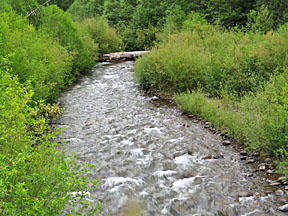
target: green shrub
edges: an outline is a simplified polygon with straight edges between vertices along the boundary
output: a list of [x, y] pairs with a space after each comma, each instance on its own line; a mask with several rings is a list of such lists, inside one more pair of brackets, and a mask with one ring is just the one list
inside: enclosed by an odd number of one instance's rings
[[18, 75], [20, 82], [23, 83], [30, 79], [34, 92], [34, 99], [40, 99], [50, 101], [54, 100], [57, 96], [61, 89], [63, 89], [68, 81], [72, 79], [71, 70], [72, 66], [71, 64], [72, 58], [65, 49], [46, 35], [40, 35], [31, 24], [29, 26], [27, 19], [23, 18], [11, 11], [9, 12], [4, 12], [0, 13], [0, 52], [1, 56], [7, 56], [8, 54], [11, 62], [12, 72], [14, 75]]
[[275, 71], [282, 72], [287, 63], [286, 54], [288, 50], [288, 42], [286, 38], [283, 34], [269, 33], [265, 35], [252, 33], [230, 32], [225, 32], [218, 30], [210, 25], [202, 24], [203, 20], [193, 21], [193, 16], [191, 21], [187, 21], [186, 28], [186, 30], [176, 34], [170, 35], [169, 40], [161, 43], [149, 54], [140, 59], [136, 62], [135, 71], [136, 76], [139, 81], [145, 87], [157, 91], [164, 91], [169, 94], [184, 92], [188, 89], [193, 90], [203, 86], [203, 91], [215, 96], [221, 96], [220, 93], [225, 89], [236, 94], [241, 95], [251, 91], [256, 92], [269, 78]]
[[288, 143], [288, 136], [287, 138], [288, 130], [288, 83], [287, 85], [288, 77], [288, 69], [282, 74], [272, 77], [270, 81], [263, 90], [245, 97], [239, 106], [241, 110], [247, 114], [244, 117], [247, 125], [246, 128], [250, 128], [248, 129], [245, 134], [247, 142], [251, 148], [260, 148], [267, 152], [272, 152], [277, 153], [277, 151], [283, 148], [286, 148]]
[[39, 31], [51, 37], [55, 40], [59, 42], [62, 46], [68, 50], [71, 55], [73, 55], [73, 71], [72, 69], [74, 75], [78, 75], [83, 72], [85, 72], [90, 69], [94, 64], [93, 58], [92, 58], [88, 49], [85, 45], [81, 36], [78, 30], [76, 23], [73, 22], [70, 14], [65, 12], [56, 6], [52, 5], [46, 7], [42, 9], [43, 16], [41, 20]]
[[[89, 176], [85, 175], [89, 168], [86, 164], [82, 169], [76, 161], [74, 157], [68, 157], [63, 153], [56, 150], [55, 144], [50, 141], [57, 133], [50, 133], [45, 119], [37, 114], [37, 109], [32, 108], [27, 104], [31, 103], [32, 91], [28, 84], [24, 85], [20, 84], [17, 78], [11, 76], [9, 66], [0, 68], [0, 172], [0, 214], [9, 216], [20, 215], [62, 215], [63, 211], [67, 206], [71, 206], [75, 216], [77, 211], [81, 215], [81, 211], [86, 209], [90, 211], [92, 216], [99, 211], [99, 205], [94, 206], [86, 200], [86, 195], [78, 195], [79, 200], [73, 198], [71, 192], [82, 191], [89, 191], [94, 190], [98, 180], [92, 180]], [[7, 60], [0, 58], [0, 64], [10, 65]], [[75, 205], [78, 204], [84, 208], [76, 210]]]
[[86, 35], [93, 39], [94, 43], [98, 44], [100, 54], [101, 53], [108, 53], [120, 50], [122, 43], [121, 39], [118, 36], [116, 32], [113, 28], [109, 27], [108, 23], [104, 20], [100, 18], [88, 18], [84, 20], [83, 20], [81, 24], [80, 25], [81, 31]]
[[68, 12], [71, 14], [74, 21], [80, 22], [87, 18], [91, 18], [100, 16], [101, 15], [102, 15], [104, 3], [104, 0], [75, 0], [71, 6], [69, 7]]

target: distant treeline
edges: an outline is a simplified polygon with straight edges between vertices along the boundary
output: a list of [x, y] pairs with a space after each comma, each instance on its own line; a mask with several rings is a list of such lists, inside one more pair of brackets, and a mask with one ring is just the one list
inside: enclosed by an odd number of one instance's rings
[[[156, 39], [158, 33], [162, 31], [168, 18], [172, 16], [177, 16], [179, 21], [192, 12], [196, 12], [202, 15], [208, 23], [220, 26], [229, 29], [249, 29], [251, 22], [257, 22], [257, 24], [265, 22], [267, 25], [264, 30], [266, 31], [276, 29], [281, 25], [288, 22], [288, 1], [282, 0], [268, 1], [270, 0], [179, 0], [91, 0], [71, 0], [63, 7], [67, 9], [69, 4], [71, 4], [68, 10], [73, 16], [75, 20], [82, 20], [87, 17], [95, 17], [100, 16], [107, 19], [109, 23], [113, 25], [121, 35], [124, 42], [127, 46], [127, 50], [139, 50], [152, 48]], [[253, 19], [258, 12], [262, 15], [257, 20]]]

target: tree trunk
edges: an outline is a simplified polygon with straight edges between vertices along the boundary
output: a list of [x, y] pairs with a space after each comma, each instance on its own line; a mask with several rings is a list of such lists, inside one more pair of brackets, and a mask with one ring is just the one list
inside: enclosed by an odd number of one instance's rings
[[141, 56], [145, 54], [151, 52], [149, 51], [135, 51], [131, 52], [120, 52], [105, 54], [102, 55], [101, 60], [104, 61], [120, 61], [131, 60], [135, 60], [136, 58]]

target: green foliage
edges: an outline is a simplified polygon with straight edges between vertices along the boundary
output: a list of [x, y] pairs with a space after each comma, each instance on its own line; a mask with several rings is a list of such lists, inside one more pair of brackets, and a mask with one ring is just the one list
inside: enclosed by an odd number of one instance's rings
[[281, 149], [287, 147], [288, 139], [287, 135], [288, 131], [287, 125], [288, 115], [288, 83], [287, 85], [288, 77], [288, 69], [282, 74], [272, 77], [270, 81], [263, 90], [255, 94], [250, 95], [244, 98], [239, 106], [246, 114], [245, 118], [248, 130], [246, 132], [245, 136], [248, 143], [250, 147], [255, 148], [261, 148], [266, 151], [271, 152], [276, 152]]
[[96, 19], [97, 18], [88, 18], [84, 20], [83, 20], [80, 25], [81, 30], [84, 34], [88, 36], [93, 40], [95, 44], [98, 44], [100, 53], [108, 53], [120, 50], [122, 43], [121, 39], [118, 36], [116, 32], [113, 28], [109, 27], [108, 23], [104, 20], [100, 18]]
[[57, 6], [65, 11], [76, 1], [74, 0], [52, 0], [51, 4], [52, 3], [57, 5]]
[[190, 93], [184, 93], [175, 95], [175, 101], [179, 106], [185, 113], [192, 114], [196, 116], [201, 117], [212, 123], [213, 127], [221, 130], [226, 136], [235, 138], [239, 141], [244, 141], [244, 134], [241, 119], [242, 118], [241, 113], [235, 111], [233, 107], [233, 103], [227, 99], [219, 101], [215, 99], [209, 98], [199, 90], [198, 91], [194, 91]]
[[[55, 99], [60, 90], [64, 88], [67, 80], [71, 79], [71, 57], [64, 48], [59, 45], [58, 43], [53, 41], [45, 35], [39, 35], [33, 26], [29, 25], [27, 20], [15, 14], [15, 13], [13, 11], [0, 13], [0, 52], [1, 56], [5, 56], [9, 55], [13, 74], [18, 75], [20, 82], [25, 83], [28, 79], [31, 83], [35, 92], [34, 99], [50, 100], [50, 101]], [[0, 64], [0, 68], [4, 66]]]
[[272, 18], [272, 19], [274, 22], [274, 29], [281, 25], [282, 25], [287, 22], [288, 22], [288, 2], [284, 0], [276, 0], [272, 1], [268, 0], [257, 0], [256, 8], [261, 8], [263, 4], [266, 8], [267, 7], [271, 14]]
[[287, 152], [288, 142], [288, 84], [288, 68], [284, 72], [284, 73], [273, 76], [263, 89], [254, 94], [252, 93], [246, 95], [239, 103], [232, 100], [218, 100], [207, 98], [202, 92], [195, 92], [184, 94], [176, 95], [175, 99], [176, 101], [184, 112], [203, 117], [208, 121], [212, 122], [213, 126], [219, 129], [228, 136], [235, 138], [241, 142], [245, 141], [246, 147], [251, 150], [255, 150], [263, 152], [267, 155], [271, 155], [279, 159], [279, 171], [283, 173], [288, 177], [288, 156]]
[[230, 28], [238, 25], [239, 26], [244, 26], [247, 20], [247, 15], [250, 11], [250, 10], [254, 9], [256, 1], [254, 0], [236, 0], [232, 1], [228, 0], [205, 0], [204, 3], [206, 7], [204, 14], [205, 14], [208, 20], [212, 23], [214, 23], [222, 25], [228, 28]]
[[102, 15], [103, 11], [104, 0], [75, 0], [73, 4], [69, 7], [68, 11], [72, 16], [73, 20], [76, 21], [80, 22], [85, 19], [88, 18], [98, 17], [98, 16]]
[[73, 22], [69, 13], [63, 13], [65, 12], [57, 7], [57, 6], [54, 5], [43, 8], [43, 15], [40, 26], [39, 31], [47, 35], [48, 35], [56, 40], [73, 55], [73, 70], [74, 75], [79, 75], [79, 74], [88, 70], [93, 66], [94, 62], [90, 54], [88, 49], [85, 45], [79, 32], [78, 33], [77, 25]]
[[[10, 75], [10, 69], [8, 65], [0, 69], [0, 171], [0, 215], [62, 215], [64, 209], [68, 206], [74, 206], [80, 204], [84, 209], [78, 208], [77, 211], [73, 208], [75, 213], [70, 215], [76, 215], [76, 212], [88, 209], [91, 216], [99, 212], [99, 205], [93, 206], [86, 199], [86, 194], [79, 194], [77, 199], [72, 196], [71, 192], [80, 191], [89, 191], [94, 190], [99, 181], [93, 180], [88, 176], [83, 175], [88, 171], [89, 166], [85, 165], [82, 169], [77, 163], [74, 157], [68, 157], [56, 150], [55, 144], [50, 141], [56, 134], [54, 133], [48, 133], [49, 129], [47, 128], [46, 119], [37, 114], [37, 109], [28, 107], [33, 93], [28, 84], [24, 85], [20, 84], [17, 78]], [[0, 59], [1, 64], [9, 65], [8, 59]]]
[[170, 11], [168, 16], [165, 19], [165, 24], [164, 24], [162, 32], [158, 35], [158, 40], [163, 41], [163, 40], [167, 40], [170, 34], [173, 34], [178, 32], [182, 29], [183, 23], [186, 19], [187, 18], [185, 13], [182, 9], [181, 7], [177, 6], [175, 8]]
[[283, 66], [287, 65], [286, 55], [287, 51], [287, 41], [286, 37], [279, 34], [270, 33], [266, 35], [258, 34], [235, 32], [222, 32], [207, 24], [201, 24], [202, 21], [198, 19], [196, 14], [196, 21], [190, 20], [184, 22], [184, 26], [187, 30], [170, 36], [168, 42], [160, 43], [156, 49], [136, 62], [135, 68], [135, 72], [138, 79], [146, 88], [166, 93], [185, 92], [187, 89], [192, 90], [203, 86], [203, 91], [215, 96], [220, 96], [223, 89], [236, 94], [241, 95], [251, 91], [255, 92], [267, 81], [275, 69], [282, 71]]
[[250, 12], [248, 15], [248, 21], [246, 24], [245, 30], [246, 29], [255, 32], [267, 33], [267, 32], [272, 30], [274, 25], [274, 20], [273, 22], [272, 16], [267, 7], [263, 6], [262, 5], [259, 12], [257, 12], [254, 10], [250, 11]]

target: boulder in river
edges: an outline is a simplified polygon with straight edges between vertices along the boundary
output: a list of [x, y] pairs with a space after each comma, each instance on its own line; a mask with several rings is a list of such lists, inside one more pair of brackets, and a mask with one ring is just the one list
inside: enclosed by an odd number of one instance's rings
[[279, 210], [283, 212], [288, 212], [288, 204], [285, 204], [285, 205], [278, 207], [278, 211]]

